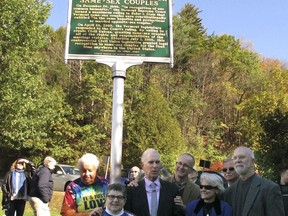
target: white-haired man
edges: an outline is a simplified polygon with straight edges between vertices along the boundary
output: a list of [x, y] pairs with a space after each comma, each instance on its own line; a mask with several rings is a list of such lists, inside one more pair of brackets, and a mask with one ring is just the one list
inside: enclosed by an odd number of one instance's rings
[[78, 162], [78, 166], [80, 173], [80, 178], [73, 181], [67, 186], [61, 210], [61, 215], [66, 216], [72, 216], [78, 215], [85, 216], [89, 216], [93, 209], [98, 207], [102, 207], [105, 201], [105, 196], [108, 185], [107, 181], [103, 179], [97, 178], [97, 172], [99, 165], [99, 161], [97, 157], [93, 154], [87, 153], [80, 158]]
[[173, 216], [185, 214], [182, 208], [174, 203], [174, 198], [178, 195], [178, 190], [175, 184], [163, 180], [159, 178], [159, 174], [161, 165], [160, 155], [155, 149], [149, 148], [142, 155], [141, 160], [142, 164], [142, 168], [145, 174], [144, 180], [139, 181], [137, 188], [132, 186], [127, 188], [127, 201], [124, 208], [129, 211], [139, 216]]
[[273, 182], [260, 177], [255, 172], [255, 168], [254, 155], [253, 151], [249, 148], [243, 146], [236, 148], [233, 154], [234, 166], [235, 170], [240, 175], [240, 179], [230, 187], [225, 190], [224, 196], [224, 200], [232, 205], [233, 211], [233, 216], [284, 216], [284, 208], [279, 185]]
[[53, 181], [51, 172], [55, 167], [56, 163], [55, 159], [49, 156], [45, 158], [43, 162], [43, 166], [35, 173], [33, 175], [31, 183], [31, 190], [29, 196], [30, 196], [29, 201], [34, 213], [34, 216], [50, 216], [49, 202], [51, 201], [53, 193]]

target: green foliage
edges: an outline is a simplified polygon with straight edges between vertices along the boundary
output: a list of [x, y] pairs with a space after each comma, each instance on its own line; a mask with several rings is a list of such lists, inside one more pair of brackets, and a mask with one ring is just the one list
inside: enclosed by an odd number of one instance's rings
[[44, 48], [47, 44], [46, 38], [49, 28], [43, 24], [48, 16], [50, 6], [41, 1], [26, 0], [24, 1], [9, 1], [3, 0], [0, 4], [0, 46], [0, 68], [1, 72], [0, 83], [0, 95], [1, 101], [0, 108], [1, 118], [0, 131], [2, 154], [1, 159], [4, 155], [13, 158], [23, 156], [29, 157], [33, 155], [37, 155], [40, 151], [46, 154], [52, 153], [46, 148], [44, 140], [47, 138], [47, 131], [58, 114], [57, 110], [61, 105], [61, 95], [55, 95], [54, 89], [48, 87], [43, 80], [43, 74], [45, 70], [37, 53], [39, 49]]
[[288, 112], [284, 112], [277, 108], [274, 112], [269, 114], [261, 119], [261, 125], [263, 129], [263, 133], [261, 133], [260, 140], [259, 139], [260, 145], [257, 151], [257, 160], [261, 174], [270, 179], [275, 180], [273, 181], [279, 180], [280, 173], [282, 168], [287, 165], [288, 145]]
[[[175, 65], [173, 69], [163, 64], [146, 63], [128, 69], [125, 84], [123, 143], [123, 167], [139, 166], [141, 154], [146, 148], [153, 147], [160, 151], [164, 165], [173, 171], [177, 155], [184, 152], [190, 152], [196, 157], [196, 166], [201, 159], [217, 162], [229, 156], [235, 146], [244, 145], [250, 146], [260, 151], [263, 161], [259, 163], [270, 174], [275, 162], [268, 163], [264, 160], [279, 154], [280, 143], [282, 134], [273, 139], [273, 146], [267, 144], [270, 137], [276, 136], [273, 126], [284, 120], [288, 109], [287, 69], [279, 61], [259, 58], [257, 54], [243, 47], [241, 41], [229, 35], [208, 35], [198, 16], [200, 11], [191, 4], [186, 4], [180, 12], [173, 18]], [[53, 155], [58, 162], [75, 164], [84, 152], [92, 152], [100, 157], [110, 155], [113, 81], [111, 68], [93, 61], [69, 60], [67, 65], [63, 61], [66, 29], [62, 27], [55, 31], [51, 27], [43, 25], [48, 16], [51, 6], [44, 1], [25, 0], [21, 1], [11, 0], [1, 0], [0, 5], [0, 135], [1, 159], [5, 167], [16, 157], [25, 156], [39, 164], [46, 155]], [[271, 121], [261, 121], [263, 116]], [[281, 110], [280, 114], [273, 111], [277, 109]]]
[[149, 85], [149, 86], [145, 92], [145, 97], [143, 101], [138, 104], [137, 111], [134, 117], [137, 119], [134, 125], [129, 127], [130, 131], [127, 133], [134, 139], [130, 138], [133, 144], [139, 151], [137, 152], [142, 152], [149, 148], [154, 148], [158, 150], [162, 157], [162, 161], [169, 169], [173, 169], [175, 160], [180, 152], [185, 151], [185, 147], [184, 143], [179, 126], [176, 120], [173, 116], [169, 107], [169, 105], [163, 96], [157, 91], [157, 87], [153, 85]]
[[0, 44], [1, 49], [0, 51], [2, 60], [5, 60], [11, 56], [8, 55], [13, 53], [23, 57], [22, 61], [34, 52], [43, 47], [48, 41], [44, 39], [48, 27], [43, 25], [48, 17], [51, 6], [45, 3], [45, 0], [36, 1], [32, 0], [25, 0], [21, 1], [13, 0], [2, 0], [0, 3], [0, 33], [1, 31]]
[[201, 19], [198, 17], [199, 11], [196, 7], [190, 4], [185, 4], [182, 10], [175, 16], [173, 18], [174, 43], [175, 61], [175, 68], [181, 68], [186, 66], [187, 61], [192, 57], [199, 53], [199, 51], [203, 50], [205, 46], [205, 38], [206, 32], [203, 26], [202, 27]]

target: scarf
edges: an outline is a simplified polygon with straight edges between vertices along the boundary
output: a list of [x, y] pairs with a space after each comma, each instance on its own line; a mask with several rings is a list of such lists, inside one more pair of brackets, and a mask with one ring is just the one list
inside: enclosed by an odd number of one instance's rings
[[184, 190], [185, 187], [187, 183], [187, 181], [185, 181], [181, 183], [176, 182], [175, 175], [172, 181], [172, 183], [174, 183], [177, 187], [179, 191]]
[[27, 191], [26, 182], [26, 178], [24, 170], [18, 170], [16, 169], [12, 171], [12, 196], [11, 198], [12, 200], [17, 199], [27, 199]]

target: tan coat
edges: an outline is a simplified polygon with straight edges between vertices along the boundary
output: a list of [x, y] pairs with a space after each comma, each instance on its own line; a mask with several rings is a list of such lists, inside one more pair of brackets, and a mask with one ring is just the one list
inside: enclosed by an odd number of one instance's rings
[[[196, 199], [200, 198], [200, 189], [198, 185], [193, 182], [189, 179], [187, 179], [187, 182], [182, 196], [182, 200], [185, 206], [192, 201]], [[172, 182], [174, 177], [175, 176], [173, 176], [165, 178], [165, 180]]]

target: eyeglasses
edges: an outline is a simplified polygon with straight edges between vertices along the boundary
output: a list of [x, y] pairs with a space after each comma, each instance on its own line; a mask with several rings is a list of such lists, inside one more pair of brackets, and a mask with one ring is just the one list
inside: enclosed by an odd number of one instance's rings
[[213, 186], [207, 185], [200, 185], [200, 189], [204, 189], [203, 188], [207, 190], [210, 190], [218, 188]]
[[230, 167], [227, 169], [228, 168], [223, 168], [222, 170], [223, 172], [227, 172], [227, 170], [231, 171], [231, 172], [235, 170], [234, 167]]
[[113, 200], [116, 198], [118, 200], [123, 200], [126, 198], [124, 196], [118, 195], [120, 196], [111, 195], [107, 195], [108, 199], [112, 201]]
[[188, 168], [193, 169], [192, 167], [184, 163], [180, 162], [176, 162], [176, 165], [179, 166], [183, 166], [184, 169], [190, 169]]
[[24, 162], [17, 162], [17, 164], [24, 165]]
[[138, 171], [130, 171], [130, 173], [138, 173]]

